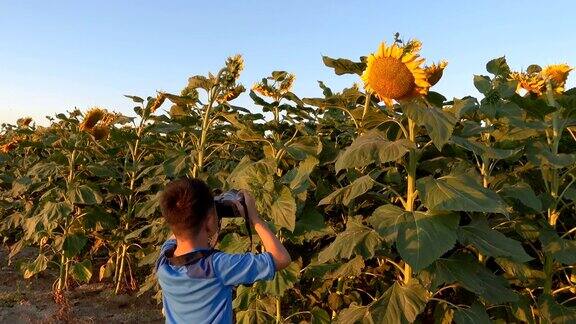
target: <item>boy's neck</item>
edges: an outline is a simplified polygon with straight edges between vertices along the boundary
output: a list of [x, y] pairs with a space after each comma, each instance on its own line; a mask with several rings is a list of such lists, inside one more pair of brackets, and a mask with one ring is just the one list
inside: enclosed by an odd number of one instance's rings
[[174, 256], [178, 256], [200, 249], [209, 249], [211, 248], [208, 242], [208, 239], [203, 235], [199, 235], [195, 238], [176, 238], [177, 244], [176, 248], [174, 252]]

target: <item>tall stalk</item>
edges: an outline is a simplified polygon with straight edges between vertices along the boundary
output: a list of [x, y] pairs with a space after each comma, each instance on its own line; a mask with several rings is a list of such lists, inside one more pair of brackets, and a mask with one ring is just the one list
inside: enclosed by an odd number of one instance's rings
[[[416, 127], [415, 123], [412, 119], [408, 118], [408, 139], [412, 142], [413, 146], [409, 152], [407, 170], [407, 190], [406, 197], [405, 210], [411, 212], [415, 210], [414, 202], [417, 196], [416, 187], [415, 185], [416, 181], [416, 168], [417, 164], [416, 143], [415, 136], [416, 138]], [[404, 283], [410, 283], [412, 276], [412, 269], [409, 264], [405, 262], [404, 267]]]
[[[62, 291], [67, 285], [68, 259], [65, 255], [64, 251], [61, 252], [60, 266], [59, 277], [57, 287], [57, 291]], [[66, 181], [67, 188], [69, 188], [74, 178], [74, 174], [75, 162], [77, 152], [75, 143], [75, 147], [72, 152], [70, 157], [69, 164], [69, 172]], [[70, 223], [70, 214], [67, 214], [64, 220], [63, 233], [63, 237], [65, 238], [68, 232], [68, 227]], [[71, 213], [75, 212], [74, 207]]]

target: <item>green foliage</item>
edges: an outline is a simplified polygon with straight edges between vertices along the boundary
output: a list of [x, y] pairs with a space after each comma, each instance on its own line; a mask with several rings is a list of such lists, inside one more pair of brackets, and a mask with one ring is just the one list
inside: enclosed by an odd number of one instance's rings
[[[574, 322], [576, 302], [576, 219], [576, 153], [574, 149], [576, 89], [520, 96], [504, 56], [486, 63], [487, 75], [475, 75], [472, 81], [483, 98], [465, 97], [448, 101], [439, 92], [387, 106], [357, 85], [337, 91], [319, 81], [322, 98], [302, 98], [292, 92], [294, 77], [286, 71], [274, 71], [255, 85], [249, 95], [255, 103], [249, 110], [232, 103], [246, 89], [238, 82], [243, 63], [239, 56], [229, 58], [218, 73], [192, 76], [180, 94], [160, 93], [152, 97], [126, 96], [134, 105], [135, 118], [112, 113], [105, 118], [108, 135], [98, 139], [93, 131], [83, 128], [84, 114], [77, 110], [54, 116], [49, 127], [2, 124], [0, 131], [0, 238], [10, 246], [10, 260], [28, 245], [39, 252], [17, 266], [26, 279], [48, 270], [58, 271], [57, 291], [94, 280], [114, 282], [116, 293], [159, 289], [152, 269], [160, 246], [170, 234], [160, 215], [158, 194], [170, 180], [186, 176], [204, 179], [213, 189], [247, 189], [255, 196], [260, 214], [285, 244], [295, 261], [269, 281], [236, 288], [234, 303], [237, 323], [298, 322], [325, 323], [403, 323]], [[222, 225], [219, 249], [231, 253], [244, 253], [252, 246], [242, 219], [226, 219]], [[361, 75], [367, 66], [365, 56], [358, 61], [324, 56], [323, 63], [337, 74]], [[253, 251], [263, 251], [257, 236], [253, 236]]]

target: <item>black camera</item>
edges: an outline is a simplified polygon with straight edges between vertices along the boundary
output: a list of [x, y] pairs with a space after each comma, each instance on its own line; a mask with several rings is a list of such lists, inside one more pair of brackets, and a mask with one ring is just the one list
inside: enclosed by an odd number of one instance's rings
[[248, 215], [248, 211], [245, 203], [245, 199], [243, 193], [237, 190], [230, 190], [225, 192], [214, 192], [217, 194], [214, 198], [214, 203], [218, 219], [220, 220], [224, 218], [243, 217], [245, 221], [245, 226], [249, 237], [250, 243], [247, 252], [251, 251], [253, 243], [252, 240], [252, 233], [251, 224]]
[[219, 219], [224, 218], [240, 217], [247, 218], [247, 211], [245, 203], [244, 196], [240, 191], [236, 190], [229, 190], [218, 195], [214, 197], [214, 201], [217, 215]]

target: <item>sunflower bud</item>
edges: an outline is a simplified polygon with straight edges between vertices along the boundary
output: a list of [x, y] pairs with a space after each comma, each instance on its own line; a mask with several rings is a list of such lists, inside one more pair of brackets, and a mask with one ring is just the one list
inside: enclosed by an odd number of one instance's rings
[[91, 108], [86, 114], [84, 118], [84, 119], [80, 125], [80, 130], [90, 130], [106, 115], [106, 111], [102, 109], [98, 108]]
[[154, 103], [153, 104], [150, 109], [150, 113], [154, 113], [164, 102], [166, 98], [166, 95], [162, 92], [158, 92], [157, 96]]
[[235, 80], [239, 79], [240, 73], [244, 67], [244, 61], [241, 55], [237, 54], [233, 56], [228, 58], [226, 62], [226, 69], [231, 77]]

